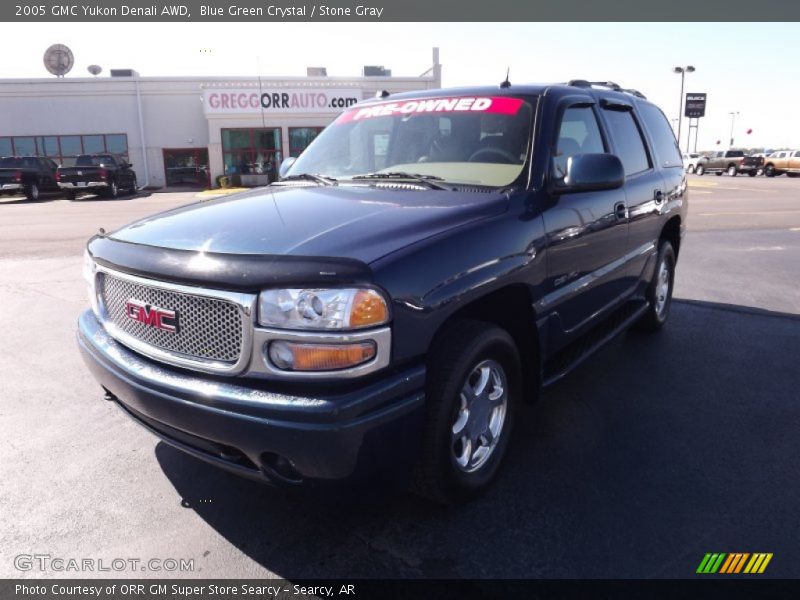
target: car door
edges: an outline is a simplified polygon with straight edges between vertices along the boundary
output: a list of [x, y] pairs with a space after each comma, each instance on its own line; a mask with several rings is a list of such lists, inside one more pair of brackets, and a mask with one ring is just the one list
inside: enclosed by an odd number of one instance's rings
[[[624, 272], [619, 262], [625, 251], [627, 240], [627, 224], [624, 189], [609, 190], [566, 194], [550, 198], [549, 205], [543, 214], [547, 248], [547, 274], [542, 308], [553, 311], [560, 323], [559, 333], [563, 343], [567, 342], [622, 293]], [[566, 102], [557, 112], [556, 138], [553, 145], [550, 177], [557, 179], [564, 178], [569, 158], [577, 154], [608, 152], [609, 147], [607, 137], [598, 118], [595, 99], [588, 96], [583, 100]]]
[[49, 190], [54, 190], [59, 189], [58, 186], [56, 176], [57, 166], [50, 158], [42, 158], [40, 159], [43, 187]]
[[647, 266], [647, 257], [655, 251], [667, 213], [685, 196], [687, 187], [685, 171], [681, 168], [680, 152], [676, 138], [667, 118], [657, 106], [648, 102], [637, 102], [636, 111], [631, 115], [641, 137], [643, 148], [636, 148], [637, 152], [645, 151], [649, 156], [649, 163], [653, 168], [628, 178], [629, 234], [629, 244], [631, 285], [635, 285], [642, 277]]

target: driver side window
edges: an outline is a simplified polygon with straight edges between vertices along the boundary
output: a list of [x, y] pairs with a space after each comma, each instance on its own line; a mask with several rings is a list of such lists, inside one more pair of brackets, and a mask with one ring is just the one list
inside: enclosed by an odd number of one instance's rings
[[586, 106], [580, 107], [570, 107], [565, 110], [562, 117], [553, 158], [553, 176], [560, 179], [566, 176], [567, 162], [570, 157], [577, 154], [596, 153], [602, 153], [606, 152], [605, 146], [594, 111], [591, 107]]

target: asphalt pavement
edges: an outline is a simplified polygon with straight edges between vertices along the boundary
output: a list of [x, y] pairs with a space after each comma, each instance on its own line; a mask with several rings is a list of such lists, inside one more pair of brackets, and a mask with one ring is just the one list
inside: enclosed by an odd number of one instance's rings
[[7, 317], [0, 338], [0, 427], [5, 441], [0, 459], [0, 539], [0, 577], [78, 577], [88, 573], [15, 569], [14, 557], [21, 554], [44, 554], [60, 558], [193, 560], [193, 571], [169, 572], [128, 568], [102, 576], [253, 577], [690, 577], [706, 552], [773, 552], [766, 576], [800, 577], [800, 523], [796, 516], [800, 487], [800, 291], [800, 179], [692, 177], [689, 231], [681, 250], [671, 324], [658, 336], [628, 332], [522, 411], [506, 465], [490, 492], [469, 505], [447, 511], [407, 494], [321, 498], [282, 492], [220, 472], [161, 443], [104, 400], [81, 361], [74, 342], [75, 320], [87, 301], [80, 273], [82, 244], [99, 226], [110, 230], [139, 216], [194, 201], [194, 193], [158, 193], [111, 201], [0, 199], [0, 313]]

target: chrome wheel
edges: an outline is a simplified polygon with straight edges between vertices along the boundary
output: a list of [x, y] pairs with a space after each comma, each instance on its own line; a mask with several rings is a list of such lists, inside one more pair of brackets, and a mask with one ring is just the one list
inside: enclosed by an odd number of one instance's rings
[[655, 289], [655, 310], [659, 319], [663, 318], [666, 308], [669, 296], [671, 282], [670, 269], [666, 260], [662, 260], [659, 266]]
[[478, 364], [470, 373], [461, 389], [458, 408], [452, 425], [451, 448], [452, 457], [457, 467], [464, 472], [474, 472], [481, 468], [491, 457], [502, 435], [508, 407], [508, 386], [506, 374], [502, 366], [494, 360], [485, 360]]

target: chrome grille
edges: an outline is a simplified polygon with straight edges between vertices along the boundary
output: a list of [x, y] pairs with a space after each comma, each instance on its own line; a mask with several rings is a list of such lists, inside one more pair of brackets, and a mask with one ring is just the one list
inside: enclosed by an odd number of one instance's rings
[[[243, 346], [243, 317], [239, 308], [235, 303], [222, 299], [159, 288], [157, 283], [151, 286], [101, 272], [98, 276], [97, 289], [105, 319], [113, 324], [115, 329], [139, 342], [170, 353], [175, 353], [194, 359], [235, 364], [241, 357]], [[173, 310], [177, 313], [178, 327], [177, 332], [169, 332], [149, 326], [126, 316], [126, 305], [131, 299], [164, 309]]]

